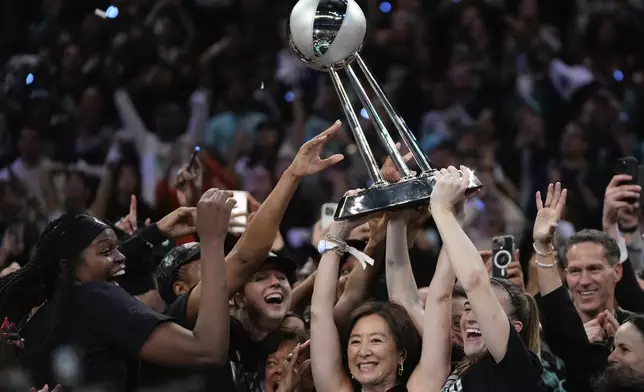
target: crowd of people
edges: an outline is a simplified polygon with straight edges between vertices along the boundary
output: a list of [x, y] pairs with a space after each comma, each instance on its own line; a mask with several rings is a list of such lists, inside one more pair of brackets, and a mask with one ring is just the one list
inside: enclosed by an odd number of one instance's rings
[[[296, 1], [222, 0], [32, 0], [2, 3], [0, 129], [0, 391], [168, 391], [301, 392], [504, 391], [599, 392], [644, 390], [644, 245], [640, 207], [644, 170], [637, 165], [644, 157], [644, 27], [644, 2], [635, 0], [563, 0], [357, 1], [367, 16], [369, 29], [362, 55], [436, 169], [432, 197], [424, 203], [340, 221], [331, 219], [335, 203], [372, 185], [328, 75], [309, 69], [290, 52], [287, 31], [289, 13]], [[350, 96], [386, 182], [402, 180], [358, 98]], [[464, 195], [472, 174], [484, 184], [479, 193]], [[397, 145], [412, 169], [417, 169], [405, 145]]]

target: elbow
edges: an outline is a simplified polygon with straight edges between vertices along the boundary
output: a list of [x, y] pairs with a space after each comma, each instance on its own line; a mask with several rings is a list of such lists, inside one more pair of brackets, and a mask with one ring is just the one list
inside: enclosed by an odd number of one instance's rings
[[489, 277], [486, 269], [484, 268], [478, 268], [467, 273], [466, 276], [461, 279], [459, 279], [463, 288], [466, 293], [470, 293], [475, 291], [480, 288], [484, 284], [489, 284]]
[[222, 344], [213, 349], [205, 350], [201, 349], [201, 351], [197, 357], [198, 359], [197, 361], [199, 365], [218, 366], [225, 366], [228, 361], [228, 344]]

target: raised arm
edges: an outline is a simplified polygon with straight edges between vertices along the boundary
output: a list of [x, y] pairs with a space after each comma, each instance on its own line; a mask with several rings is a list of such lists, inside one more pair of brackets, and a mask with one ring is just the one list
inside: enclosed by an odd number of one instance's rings
[[378, 275], [383, 263], [385, 250], [384, 243], [388, 219], [387, 215], [374, 217], [369, 221], [370, 235], [369, 240], [363, 252], [365, 254], [374, 259], [374, 265], [370, 268], [365, 269], [361, 268], [354, 268], [348, 276], [344, 290], [334, 307], [334, 319], [337, 327], [341, 329], [345, 326], [351, 312], [355, 309], [367, 299], [369, 295], [369, 291]]
[[556, 266], [556, 254], [553, 240], [557, 224], [560, 218], [564, 208], [567, 194], [567, 189], [562, 190], [559, 181], [554, 185], [549, 183], [546, 199], [544, 204], [540, 192], [536, 192], [536, 197], [537, 215], [535, 219], [533, 230], [534, 247], [536, 254], [536, 262], [540, 295], [544, 297], [563, 286], [559, 272]]
[[[228, 286], [228, 298], [230, 298], [242, 288], [244, 283], [251, 275], [257, 271], [271, 249], [277, 234], [282, 217], [302, 178], [319, 172], [337, 163], [343, 159], [343, 155], [335, 155], [325, 159], [320, 158], [320, 153], [324, 147], [324, 143], [339, 130], [340, 122], [336, 124], [302, 146], [292, 164], [285, 172], [271, 193], [261, 205], [248, 225], [245, 232], [232, 250], [226, 257], [226, 271]], [[190, 293], [187, 308], [187, 320], [189, 324], [196, 319], [200, 308], [201, 296], [201, 282]]]
[[232, 209], [235, 203], [231, 192], [210, 189], [202, 196], [197, 208], [197, 227], [201, 242], [201, 289], [204, 299], [200, 301], [199, 314], [192, 332], [173, 323], [161, 323], [148, 338], [140, 351], [140, 357], [154, 363], [183, 365], [204, 364], [213, 364], [222, 365], [226, 363], [229, 343], [229, 309], [225, 271], [224, 242]]
[[[311, 304], [311, 362], [313, 378], [317, 392], [349, 392], [353, 391], [351, 383], [342, 366], [342, 348], [338, 331], [333, 316], [339, 270], [340, 255], [333, 251], [328, 251], [323, 254], [317, 270]], [[332, 223], [329, 230], [329, 235], [345, 241], [351, 230], [362, 222], [341, 221]]]
[[414, 277], [409, 256], [407, 233], [407, 222], [410, 214], [417, 215], [420, 213], [414, 209], [403, 213], [393, 214], [390, 219], [387, 227], [386, 246], [386, 280], [389, 299], [402, 305], [409, 314], [421, 336], [423, 331], [423, 320], [424, 310], [419, 296], [417, 284]]
[[229, 297], [238, 291], [246, 280], [257, 270], [272, 247], [275, 238], [283, 215], [300, 182], [304, 177], [318, 173], [339, 162], [344, 158], [341, 154], [322, 159], [320, 155], [327, 140], [333, 137], [340, 129], [342, 123], [338, 122], [331, 127], [303, 145], [290, 166], [284, 173], [270, 195], [262, 204], [252, 220], [248, 225], [247, 230], [227, 257], [227, 273], [229, 285]]
[[507, 347], [510, 324], [507, 316], [496, 296], [491, 285], [487, 271], [478, 251], [461, 227], [455, 215], [455, 206], [462, 202], [469, 182], [470, 172], [468, 168], [462, 166], [462, 178], [456, 168], [450, 165], [449, 170], [443, 168], [437, 176], [437, 181], [431, 199], [431, 205], [432, 215], [443, 240], [443, 245], [454, 273], [466, 292], [467, 296], [480, 327], [483, 339], [494, 360], [498, 363], [504, 358], [507, 351]]
[[445, 247], [440, 252], [436, 269], [427, 293], [424, 316], [422, 352], [420, 361], [407, 383], [407, 388], [409, 392], [439, 391], [449, 376], [451, 365], [451, 350], [452, 346], [451, 331], [451, 306], [452, 292], [455, 281], [455, 276], [451, 268]]

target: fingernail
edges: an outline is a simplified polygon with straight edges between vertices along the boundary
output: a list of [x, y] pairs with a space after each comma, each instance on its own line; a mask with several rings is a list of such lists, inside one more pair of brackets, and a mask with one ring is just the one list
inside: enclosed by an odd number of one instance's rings
[[334, 124], [334, 125], [338, 125], [341, 124], [341, 120], [339, 118]]

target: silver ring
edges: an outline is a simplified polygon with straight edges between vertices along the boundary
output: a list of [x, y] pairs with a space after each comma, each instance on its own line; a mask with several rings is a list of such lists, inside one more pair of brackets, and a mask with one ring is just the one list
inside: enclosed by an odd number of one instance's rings
[[294, 354], [295, 353], [291, 352], [286, 356], [285, 360], [286, 362], [290, 362], [291, 361]]

